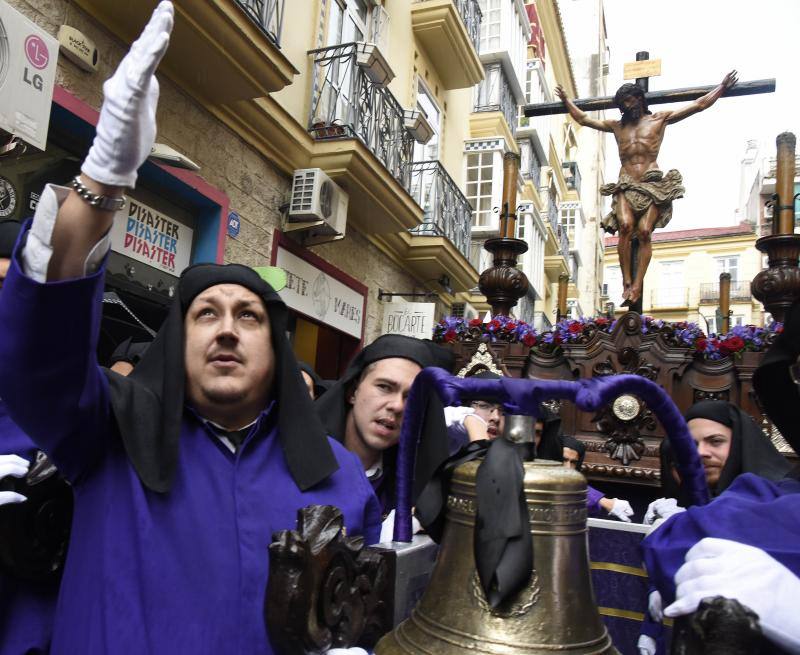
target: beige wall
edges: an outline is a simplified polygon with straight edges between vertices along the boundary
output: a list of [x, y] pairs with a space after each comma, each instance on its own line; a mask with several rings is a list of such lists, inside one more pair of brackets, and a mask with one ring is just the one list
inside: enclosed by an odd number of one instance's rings
[[[279, 207], [289, 198], [290, 180], [279, 173], [269, 162], [169, 80], [160, 75], [161, 93], [157, 117], [158, 125], [157, 140], [176, 148], [201, 166], [199, 174], [210, 184], [222, 190], [230, 199], [230, 208], [240, 214], [242, 221], [239, 235], [235, 238], [226, 237], [225, 260], [253, 266], [269, 264], [273, 233], [280, 225]], [[66, 22], [82, 31], [95, 42], [101, 54], [99, 72], [87, 74], [62, 57], [58, 64], [57, 82], [69, 92], [98, 110], [102, 100], [101, 83], [112, 73], [127, 47], [117, 41], [88, 16], [63, 0], [10, 0], [11, 5], [54, 35], [62, 23]], [[415, 289], [415, 281], [360, 234], [352, 230], [344, 240], [314, 249], [317, 253], [348, 274], [370, 286], [366, 330], [368, 341], [378, 335], [382, 319], [382, 304], [377, 302], [377, 289], [409, 291]], [[286, 48], [293, 49], [295, 13], [305, 4], [305, 0], [293, 4], [283, 31]], [[290, 57], [297, 66], [296, 53]], [[296, 81], [290, 88], [302, 85]]]

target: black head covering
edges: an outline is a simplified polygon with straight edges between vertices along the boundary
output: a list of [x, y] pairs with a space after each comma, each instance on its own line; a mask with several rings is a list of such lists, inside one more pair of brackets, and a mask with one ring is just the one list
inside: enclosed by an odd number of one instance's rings
[[289, 471], [300, 490], [307, 490], [338, 470], [338, 464], [326, 438], [324, 429], [314, 413], [312, 402], [299, 372], [294, 354], [286, 337], [288, 310], [278, 295], [254, 270], [241, 265], [200, 264], [187, 268], [182, 274], [166, 319], [142, 360], [127, 378], [108, 371], [112, 407], [126, 451], [143, 484], [155, 492], [167, 492], [171, 486], [178, 457], [180, 428], [184, 410], [184, 320], [186, 312], [193, 299], [207, 288], [220, 284], [238, 284], [258, 295], [264, 303], [271, 324], [271, 336], [275, 357], [274, 395], [278, 410], [278, 433]]
[[150, 342], [134, 342], [130, 337], [121, 343], [114, 351], [109, 361], [109, 368], [118, 362], [122, 361], [127, 362], [135, 367], [139, 363], [149, 347]]
[[306, 373], [312, 380], [315, 396], [315, 400], [320, 398], [328, 389], [331, 383], [323, 380], [316, 372], [311, 365], [303, 361], [298, 361], [298, 366], [301, 371]]
[[536, 456], [539, 459], [545, 459], [555, 461], [563, 461], [563, 451], [561, 441], [561, 428], [562, 422], [559, 413], [548, 405], [541, 403], [539, 417], [543, 423], [541, 440], [537, 447]]
[[800, 355], [800, 298], [786, 312], [783, 332], [777, 337], [753, 375], [753, 385], [765, 413], [796, 452], [800, 453], [800, 388], [793, 382], [789, 369]]
[[781, 480], [791, 468], [788, 462], [774, 447], [770, 441], [759, 428], [750, 415], [731, 403], [723, 401], [708, 400], [699, 402], [690, 407], [684, 416], [687, 422], [693, 419], [700, 418], [711, 420], [731, 428], [732, 438], [729, 455], [720, 475], [716, 488], [711, 492], [716, 496], [726, 489], [739, 474], [752, 473], [773, 481]]
[[578, 461], [576, 465], [576, 470], [580, 471], [582, 468], [586, 451], [586, 447], [583, 442], [568, 435], [561, 435], [562, 449], [562, 458], [563, 456], [563, 448], [568, 448], [574, 450], [578, 453]]
[[452, 374], [456, 362], [455, 354], [452, 349], [437, 344], [431, 340], [426, 339], [422, 340], [428, 347], [431, 353], [434, 362], [431, 365], [439, 367]]
[[10, 259], [19, 234], [22, 228], [22, 222], [15, 220], [6, 220], [0, 222], [0, 258]]
[[[314, 405], [318, 415], [329, 435], [344, 443], [347, 412], [350, 406], [347, 400], [366, 367], [382, 359], [401, 358], [411, 360], [423, 368], [437, 365], [444, 360], [440, 352], [442, 348], [430, 342], [400, 335], [382, 335], [358, 353], [344, 374]], [[414, 500], [439, 464], [448, 457], [448, 445], [442, 405], [435, 393], [429, 400], [425, 421], [424, 437], [418, 447], [415, 467]], [[383, 462], [386, 478], [385, 485], [394, 499], [395, 477], [395, 465], [397, 450], [396, 446], [384, 452]]]

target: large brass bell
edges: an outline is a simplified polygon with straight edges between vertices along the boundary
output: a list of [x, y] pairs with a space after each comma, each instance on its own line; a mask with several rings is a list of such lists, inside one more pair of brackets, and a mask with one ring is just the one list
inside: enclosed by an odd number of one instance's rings
[[[555, 652], [586, 655], [617, 654], [597, 609], [590, 579], [587, 540], [586, 480], [581, 474], [556, 462], [539, 460], [524, 463], [524, 489], [529, 511], [534, 548], [534, 570], [527, 588], [496, 609], [489, 607], [480, 583], [475, 564], [473, 542], [476, 513], [476, 473], [481, 461], [471, 461], [458, 467], [454, 473], [447, 501], [446, 522], [437, 563], [426, 591], [409, 618], [380, 640], [375, 650], [376, 655], [462, 655], [466, 653], [500, 655], [543, 655]], [[514, 421], [507, 417], [506, 438], [514, 429]]]

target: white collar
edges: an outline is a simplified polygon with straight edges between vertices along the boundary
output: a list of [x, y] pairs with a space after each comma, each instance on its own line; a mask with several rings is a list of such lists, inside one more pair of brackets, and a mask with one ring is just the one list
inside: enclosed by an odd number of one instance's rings
[[371, 467], [365, 471], [366, 477], [370, 480], [377, 479], [382, 475], [383, 471], [383, 457], [382, 452], [377, 462]]

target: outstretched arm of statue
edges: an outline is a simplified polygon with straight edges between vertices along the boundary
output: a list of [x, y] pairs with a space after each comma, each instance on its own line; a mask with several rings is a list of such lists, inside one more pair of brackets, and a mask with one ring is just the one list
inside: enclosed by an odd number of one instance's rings
[[598, 120], [591, 117], [585, 112], [578, 108], [572, 100], [568, 96], [565, 90], [558, 84], [555, 89], [555, 93], [566, 107], [570, 116], [581, 125], [586, 126], [601, 131], [608, 132], [612, 132], [612, 121]]
[[677, 110], [666, 112], [666, 116], [667, 123], [675, 123], [687, 117], [705, 110], [712, 106], [723, 94], [727, 90], [733, 87], [738, 82], [738, 74], [736, 70], [733, 70], [725, 76], [720, 84], [714, 89], [708, 93], [689, 104]]
[[[156, 135], [156, 109], [160, 90], [154, 73], [167, 48], [172, 27], [174, 10], [171, 2], [165, 0], [159, 4], [138, 40], [134, 42], [114, 74], [103, 86], [104, 98], [93, 144], [81, 168], [80, 180], [90, 193], [111, 198], [120, 198], [125, 189], [135, 186], [138, 169], [150, 153]], [[51, 248], [51, 255], [46, 265], [46, 280], [52, 281], [86, 276], [86, 261], [112, 226], [114, 209], [101, 209], [89, 203], [84, 195], [72, 190], [61, 203], [50, 235], [42, 234], [45, 245]], [[34, 235], [41, 232], [34, 227]]]

